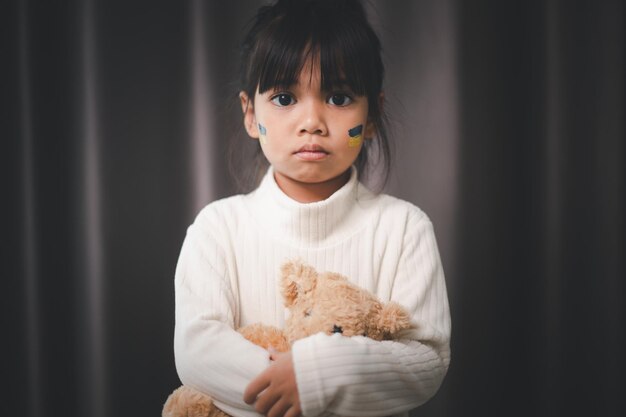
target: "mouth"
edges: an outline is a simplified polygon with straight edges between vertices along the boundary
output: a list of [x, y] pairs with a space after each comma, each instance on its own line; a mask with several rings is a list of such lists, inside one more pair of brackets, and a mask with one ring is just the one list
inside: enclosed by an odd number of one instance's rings
[[303, 160], [308, 161], [315, 161], [325, 159], [330, 154], [324, 148], [318, 145], [314, 144], [308, 144], [303, 146], [299, 149], [293, 153], [297, 157]]

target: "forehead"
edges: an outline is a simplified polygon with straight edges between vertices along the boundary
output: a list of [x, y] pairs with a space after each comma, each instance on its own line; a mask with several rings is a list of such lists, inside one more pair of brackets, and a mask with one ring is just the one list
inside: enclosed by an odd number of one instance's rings
[[283, 60], [277, 60], [275, 54], [268, 54], [268, 60], [261, 71], [257, 87], [260, 94], [269, 90], [286, 89], [296, 86], [303, 87], [308, 87], [315, 90], [328, 91], [339, 88], [346, 89], [357, 95], [363, 95], [366, 91], [361, 74], [349, 74], [346, 67], [346, 58], [340, 59], [336, 57], [337, 51], [332, 51], [324, 48], [320, 45], [307, 44], [303, 50], [297, 51], [284, 51]]
[[[261, 93], [271, 89], [291, 86], [297, 83], [307, 84], [319, 77], [322, 90], [327, 91], [341, 84], [347, 84], [354, 95], [374, 97], [382, 90], [382, 82], [384, 70], [380, 54], [380, 42], [367, 21], [367, 16], [358, 0], [348, 0], [350, 6], [344, 1], [304, 1], [297, 0], [288, 2], [289, 7], [281, 8], [266, 8], [259, 16], [256, 24], [244, 43], [244, 56], [242, 61], [243, 87], [251, 94], [256, 88]], [[305, 71], [312, 61], [314, 71]]]
[[324, 76], [319, 57], [315, 58], [309, 58], [305, 61], [295, 80], [285, 80], [284, 83], [288, 83], [292, 81], [290, 86], [295, 86], [303, 88], [308, 88], [318, 90], [342, 87], [348, 87], [348, 84], [341, 71], [337, 76], [334, 75], [330, 77], [333, 81], [327, 85], [323, 86], [322, 78], [329, 78], [328, 75]]
[[[276, 81], [274, 85], [267, 86], [266, 91], [274, 91], [284, 89], [291, 89], [298, 88], [310, 90], [327, 92], [336, 89], [349, 90], [353, 90], [346, 78], [343, 75], [343, 70], [337, 75], [328, 76], [322, 73], [321, 63], [319, 58], [310, 58], [305, 61], [296, 77]], [[260, 84], [257, 91], [262, 93]]]

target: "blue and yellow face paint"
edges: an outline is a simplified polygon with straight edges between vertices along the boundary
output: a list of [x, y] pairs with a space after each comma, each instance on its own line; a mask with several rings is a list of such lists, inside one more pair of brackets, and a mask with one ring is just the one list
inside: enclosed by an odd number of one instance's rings
[[267, 132], [265, 127], [259, 123], [258, 126], [260, 137], [261, 142], [264, 144], [268, 143], [267, 142], [266, 134]]
[[349, 137], [348, 146], [351, 147], [359, 147], [362, 141], [362, 137], [363, 125], [358, 125], [348, 131]]

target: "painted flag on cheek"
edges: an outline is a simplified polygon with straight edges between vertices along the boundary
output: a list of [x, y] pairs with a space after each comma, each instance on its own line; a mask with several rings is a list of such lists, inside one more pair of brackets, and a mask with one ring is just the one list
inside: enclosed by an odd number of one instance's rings
[[266, 128], [262, 125], [259, 123], [258, 125], [260, 137], [261, 142], [264, 144], [268, 143], [267, 142], [266, 133]]
[[363, 125], [358, 125], [348, 131], [349, 137], [348, 146], [351, 147], [357, 147], [361, 144], [362, 138]]

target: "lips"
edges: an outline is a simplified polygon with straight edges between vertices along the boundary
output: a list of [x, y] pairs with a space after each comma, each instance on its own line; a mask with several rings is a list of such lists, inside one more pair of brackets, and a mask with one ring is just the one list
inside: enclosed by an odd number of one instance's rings
[[319, 145], [315, 144], [307, 144], [303, 146], [295, 153], [304, 152], [322, 152], [328, 154], [328, 153], [324, 148]]
[[321, 160], [325, 158], [330, 154], [322, 147], [316, 144], [307, 144], [298, 149], [294, 154], [294, 155], [303, 160], [310, 161], [314, 161]]

